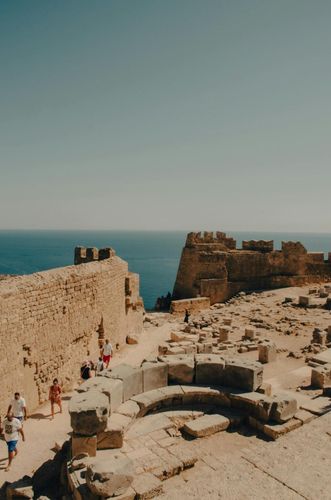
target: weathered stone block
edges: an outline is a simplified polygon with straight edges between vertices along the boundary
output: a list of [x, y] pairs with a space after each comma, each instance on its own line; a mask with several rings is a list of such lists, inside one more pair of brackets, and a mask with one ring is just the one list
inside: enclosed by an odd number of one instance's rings
[[125, 493], [132, 483], [134, 478], [134, 470], [132, 461], [123, 454], [121, 453], [115, 453], [110, 458], [96, 461], [89, 465], [88, 465], [86, 473], [86, 482], [88, 487], [92, 493], [101, 497], [106, 498], [120, 495]]
[[251, 392], [247, 393], [230, 393], [231, 407], [236, 408], [243, 410], [247, 415], [252, 416], [266, 423], [270, 418], [270, 416], [273, 404], [273, 400], [269, 397], [257, 392]]
[[139, 405], [134, 401], [132, 400], [125, 401], [127, 402], [121, 404], [117, 409], [116, 413], [123, 415], [132, 419], [135, 419], [139, 413], [140, 409]]
[[326, 385], [327, 386], [331, 384], [331, 364], [327, 364], [323, 365], [312, 368], [311, 375], [311, 384], [314, 388], [315, 387], [323, 389]]
[[116, 379], [122, 380], [123, 384], [123, 398], [122, 402], [124, 402], [131, 398], [132, 395], [140, 394], [143, 390], [142, 376], [142, 372], [141, 368], [133, 367], [129, 365], [124, 364], [120, 364], [114, 368], [111, 373], [111, 378]]
[[153, 498], [159, 495], [163, 492], [163, 485], [160, 479], [158, 479], [154, 474], [148, 473], [141, 474], [135, 477], [133, 482], [132, 487], [136, 493], [136, 500], [145, 500]]
[[194, 356], [192, 355], [172, 355], [168, 356], [160, 357], [159, 359], [164, 362], [168, 365], [168, 382], [176, 384], [189, 384], [193, 382], [194, 376], [194, 367], [195, 369]]
[[140, 409], [139, 416], [143, 416], [150, 411], [173, 405], [178, 405], [182, 404], [183, 400], [183, 391], [182, 387], [178, 385], [168, 386], [161, 388], [149, 391], [136, 396], [133, 396], [132, 399], [134, 401], [139, 405]]
[[131, 423], [133, 419], [129, 417], [120, 414], [114, 413], [108, 420], [106, 428], [102, 431], [97, 434], [97, 449], [110, 449], [121, 448], [123, 445], [124, 434], [127, 429]]
[[207, 342], [203, 344], [204, 348], [203, 346], [203, 352], [206, 354], [211, 354], [213, 350], [213, 344], [211, 342]]
[[234, 387], [249, 391], [254, 391], [262, 384], [263, 378], [263, 366], [259, 363], [241, 359], [235, 359], [230, 361], [227, 361], [224, 370], [223, 380], [223, 384], [232, 387]]
[[297, 400], [293, 396], [286, 394], [280, 394], [274, 395], [272, 398], [273, 403], [270, 415], [270, 419], [276, 421], [274, 422], [283, 423], [293, 418], [297, 411], [298, 407]]
[[313, 343], [316, 343], [321, 345], [325, 345], [328, 341], [328, 333], [325, 331], [320, 331], [319, 329], [315, 329], [313, 333]]
[[69, 403], [69, 411], [71, 419], [71, 425], [75, 433], [88, 436], [91, 436], [105, 429], [109, 412], [110, 406], [108, 397], [95, 389], [91, 389], [83, 393], [77, 393], [73, 395]]
[[205, 415], [185, 424], [183, 428], [184, 432], [196, 438], [203, 437], [207, 436], [226, 429], [230, 424], [230, 420], [224, 416], [216, 414], [210, 415]]
[[96, 456], [97, 446], [97, 435], [91, 436], [83, 436], [73, 433], [71, 440], [72, 456], [74, 457], [82, 453], [87, 453], [91, 457]]
[[165, 386], [167, 386], [168, 382], [168, 364], [161, 362], [152, 363], [150, 362], [146, 362], [141, 365], [142, 372], [143, 388], [143, 392], [149, 391], [155, 389]]
[[[80, 393], [86, 392], [90, 390], [95, 390], [99, 391], [107, 396], [109, 400], [111, 410], [114, 409], [115, 403], [119, 398], [117, 396], [118, 391], [122, 392], [119, 388], [118, 384], [122, 386], [121, 381], [114, 381], [110, 378], [101, 376], [96, 376], [98, 377], [93, 377], [84, 382], [77, 388], [77, 392]], [[122, 393], [120, 396], [120, 404], [122, 401]]]
[[226, 327], [220, 327], [219, 332], [219, 341], [227, 341], [229, 340], [230, 328]]
[[302, 425], [301, 421], [293, 418], [285, 423], [281, 424], [265, 424], [263, 427], [263, 433], [272, 439], [275, 440], [281, 436], [288, 433], [289, 432], [298, 428]]
[[182, 385], [183, 397], [183, 403], [191, 406], [195, 404], [210, 405], [229, 407], [230, 403], [229, 393], [226, 392], [221, 389], [208, 387], [200, 387], [188, 385]]
[[277, 349], [275, 343], [267, 341], [264, 341], [259, 344], [258, 345], [258, 352], [259, 356], [258, 359], [260, 363], [267, 363], [275, 361], [277, 357]]
[[299, 296], [299, 306], [303, 307], [307, 307], [311, 305], [312, 303], [311, 297], [309, 296]]
[[208, 385], [222, 385], [223, 381], [223, 373], [225, 365], [225, 360], [216, 354], [199, 354], [195, 356], [195, 380], [197, 384]]
[[169, 347], [169, 348], [166, 354], [169, 355], [179, 355], [186, 354], [185, 348], [183, 347], [177, 346], [173, 346], [175, 347]]
[[196, 354], [197, 352], [197, 346], [193, 344], [190, 345], [184, 346], [183, 345], [185, 353], [186, 354]]
[[248, 328], [250, 327], [246, 328], [245, 329], [245, 335], [244, 333], [245, 338], [252, 340], [256, 338], [256, 332], [254, 328]]

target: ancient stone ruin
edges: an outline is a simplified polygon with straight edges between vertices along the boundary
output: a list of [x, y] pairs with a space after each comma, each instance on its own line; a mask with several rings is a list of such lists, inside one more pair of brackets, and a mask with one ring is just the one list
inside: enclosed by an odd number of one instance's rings
[[167, 439], [182, 433], [192, 439], [204, 437], [228, 429], [235, 430], [244, 420], [273, 439], [302, 425], [303, 421], [295, 417], [298, 407], [295, 397], [280, 392], [267, 396], [263, 383], [263, 367], [260, 363], [239, 358], [227, 359], [214, 354], [164, 356], [143, 362], [139, 368], [123, 364], [81, 384], [70, 402], [69, 409], [73, 431], [71, 442], [71, 459], [68, 463], [69, 486], [75, 498], [94, 498], [124, 495], [123, 498], [151, 498], [161, 493], [163, 488], [163, 481], [194, 465], [198, 457], [179, 445], [165, 446]]
[[79, 368], [84, 357], [96, 360], [105, 337], [109, 337], [114, 346], [125, 342], [128, 333], [135, 334], [142, 330], [144, 309], [142, 300], [139, 294], [139, 275], [128, 272], [128, 264], [117, 256], [112, 249], [79, 248], [75, 249], [75, 263], [80, 265], [70, 266], [37, 273], [30, 275], [11, 277], [0, 280], [0, 336], [3, 355], [0, 364], [0, 375], [2, 382], [2, 388], [0, 396], [0, 410], [2, 414], [7, 410], [8, 404], [14, 392], [19, 391], [25, 395], [30, 410], [35, 408], [48, 397], [48, 389], [53, 377], [59, 376], [66, 390], [70, 389], [79, 377]]
[[[317, 281], [331, 278], [331, 253], [328, 254], [328, 260], [325, 260], [324, 253], [308, 252], [300, 242], [282, 242], [282, 250], [274, 250], [274, 241], [243, 241], [241, 250], [236, 248], [236, 241], [232, 238], [227, 237], [225, 233], [219, 232], [206, 232], [202, 233], [189, 233], [181, 257], [173, 294], [173, 299], [188, 299], [200, 297], [209, 298], [211, 304], [223, 302], [241, 291], [263, 290], [294, 286], [301, 286], [310, 281]], [[185, 309], [185, 302], [172, 307]]]

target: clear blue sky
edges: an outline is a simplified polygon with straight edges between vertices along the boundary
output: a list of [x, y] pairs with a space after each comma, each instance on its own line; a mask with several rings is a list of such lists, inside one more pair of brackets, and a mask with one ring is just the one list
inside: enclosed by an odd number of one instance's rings
[[0, 228], [214, 229], [330, 232], [331, 144], [331, 2], [327, 0], [66, 0], [0, 0]]

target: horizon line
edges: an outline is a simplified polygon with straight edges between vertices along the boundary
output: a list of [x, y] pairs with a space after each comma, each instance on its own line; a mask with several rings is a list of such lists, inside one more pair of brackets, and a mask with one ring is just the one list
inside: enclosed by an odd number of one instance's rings
[[205, 229], [201, 230], [183, 229], [157, 229], [153, 228], [149, 229], [111, 228], [61, 228], [0, 228], [0, 232], [5, 232], [24, 231], [28, 232], [37, 231], [43, 232], [50, 231], [54, 232], [58, 231], [65, 232], [79, 232], [77, 231], [86, 232], [94, 231], [99, 232], [157, 232], [162, 233], [187, 232], [185, 233], [194, 232], [213, 232], [220, 231], [228, 234], [233, 233], [259, 233], [282, 234], [304, 234], [331, 235], [331, 231], [309, 231], [283, 230], [243, 229], [231, 229], [217, 230]]

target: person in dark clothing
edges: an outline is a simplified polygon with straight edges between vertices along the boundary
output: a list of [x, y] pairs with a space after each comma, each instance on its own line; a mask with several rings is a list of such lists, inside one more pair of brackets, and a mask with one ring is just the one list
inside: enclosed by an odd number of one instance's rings
[[190, 315], [189, 311], [188, 310], [187, 308], [185, 311], [185, 313], [184, 322], [188, 323]]
[[81, 367], [80, 371], [82, 380], [84, 381], [87, 380], [92, 377], [91, 367], [89, 361], [84, 361], [83, 365]]

